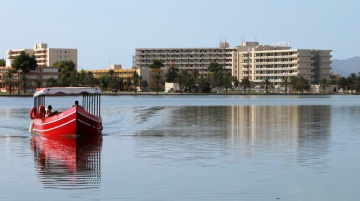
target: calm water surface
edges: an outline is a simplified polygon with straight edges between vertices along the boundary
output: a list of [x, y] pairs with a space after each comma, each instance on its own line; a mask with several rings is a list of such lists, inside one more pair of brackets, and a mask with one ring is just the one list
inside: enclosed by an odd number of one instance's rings
[[[75, 148], [74, 141], [56, 141], [47, 139], [28, 133], [30, 121], [29, 110], [33, 101], [31, 97], [0, 97], [0, 200], [358, 200], [360, 193], [358, 189], [360, 182], [360, 96], [190, 96], [152, 95], [138, 96], [102, 96], [102, 115], [104, 127], [102, 139], [78, 140]], [[72, 105], [74, 101], [81, 97], [63, 97], [58, 99], [47, 99], [54, 109], [60, 111]]]

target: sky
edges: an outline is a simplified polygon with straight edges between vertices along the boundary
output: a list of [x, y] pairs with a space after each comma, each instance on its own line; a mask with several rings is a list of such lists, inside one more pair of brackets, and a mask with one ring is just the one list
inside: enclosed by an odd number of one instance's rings
[[2, 27], [0, 34], [0, 59], [6, 57], [6, 49], [32, 49], [35, 43], [47, 43], [49, 48], [71, 48], [78, 49], [78, 69], [90, 70], [105, 69], [111, 64], [120, 64], [125, 68], [132, 68], [132, 59], [136, 48], [191, 48], [218, 47], [220, 41], [227, 41], [231, 47], [240, 45], [242, 41], [256, 41], [264, 45], [269, 45], [275, 42], [289, 42], [293, 49], [319, 49], [332, 50], [332, 59], [346, 59], [356, 56], [360, 56], [360, 1], [356, 0], [258, 0], [254, 1], [246, 0], [104, 0], [33, 0], [29, 1], [19, 0], [0, 0], [0, 19]]

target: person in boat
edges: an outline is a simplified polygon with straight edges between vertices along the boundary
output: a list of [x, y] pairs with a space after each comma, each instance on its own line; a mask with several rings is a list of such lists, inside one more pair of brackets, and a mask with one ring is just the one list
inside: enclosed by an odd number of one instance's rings
[[72, 106], [75, 107], [82, 107], [81, 104], [80, 106], [78, 100], [76, 100], [75, 103], [76, 104]]
[[52, 112], [51, 109], [52, 111], [52, 106], [50, 105], [48, 105], [47, 109], [45, 111], [45, 117], [49, 117], [54, 115], [58, 113], [57, 111]]

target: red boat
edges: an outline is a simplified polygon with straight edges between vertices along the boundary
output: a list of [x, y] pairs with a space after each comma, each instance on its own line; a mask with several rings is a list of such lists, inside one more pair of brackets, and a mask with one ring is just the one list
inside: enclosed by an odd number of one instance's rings
[[[34, 132], [46, 137], [73, 136], [73, 135], [84, 136], [96, 136], [102, 134], [102, 120], [100, 114], [100, 109], [101, 91], [99, 88], [85, 87], [54, 87], [52, 88], [38, 88], [34, 95], [34, 105], [30, 110], [30, 117], [32, 120], [29, 131]], [[65, 95], [82, 95], [82, 102], [80, 105], [76, 100], [74, 106], [64, 111], [53, 114], [46, 117], [45, 114], [45, 96], [63, 96]]]

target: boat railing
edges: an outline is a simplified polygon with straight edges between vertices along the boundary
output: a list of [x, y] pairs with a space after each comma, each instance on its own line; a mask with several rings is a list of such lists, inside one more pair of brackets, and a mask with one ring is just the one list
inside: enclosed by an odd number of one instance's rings
[[95, 94], [89, 93], [83, 93], [83, 97], [82, 104], [83, 108], [88, 112], [93, 115], [101, 117], [100, 112], [101, 94], [99, 93], [93, 93]]

